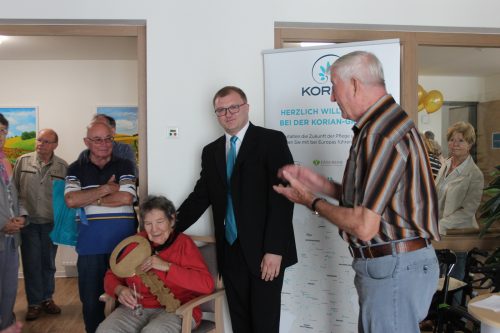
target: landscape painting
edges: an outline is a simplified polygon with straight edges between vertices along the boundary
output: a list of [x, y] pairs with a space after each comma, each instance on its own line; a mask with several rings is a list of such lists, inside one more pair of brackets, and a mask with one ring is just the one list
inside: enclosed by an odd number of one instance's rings
[[0, 107], [0, 112], [9, 121], [9, 130], [4, 148], [4, 150], [10, 162], [14, 164], [17, 158], [26, 153], [35, 151], [35, 145], [37, 126], [37, 107]]
[[136, 161], [138, 165], [138, 153], [139, 155], [138, 146], [138, 108], [135, 106], [100, 106], [96, 108], [98, 114], [105, 114], [114, 118], [116, 122], [116, 130], [115, 141], [125, 143], [130, 145], [136, 154]]

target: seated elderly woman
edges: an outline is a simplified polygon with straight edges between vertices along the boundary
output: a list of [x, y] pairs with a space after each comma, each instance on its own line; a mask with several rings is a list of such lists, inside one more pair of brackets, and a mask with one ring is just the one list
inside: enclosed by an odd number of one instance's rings
[[[176, 211], [172, 202], [162, 196], [150, 196], [140, 207], [140, 218], [144, 231], [125, 240], [116, 247], [111, 259], [111, 269], [107, 271], [104, 281], [105, 292], [110, 295], [115, 295], [120, 304], [98, 327], [97, 332], [181, 332], [182, 319], [175, 315], [175, 309], [179, 306], [200, 295], [212, 293], [214, 286], [214, 281], [197, 247], [189, 237], [181, 233], [175, 232]], [[135, 257], [140, 257], [137, 267], [130, 272], [128, 257]], [[199, 325], [201, 318], [201, 311], [198, 307], [193, 312], [194, 326]], [[119, 251], [121, 246], [125, 246], [119, 255], [119, 260], [115, 265], [113, 256]], [[118, 267], [121, 261], [125, 262], [122, 268]]]

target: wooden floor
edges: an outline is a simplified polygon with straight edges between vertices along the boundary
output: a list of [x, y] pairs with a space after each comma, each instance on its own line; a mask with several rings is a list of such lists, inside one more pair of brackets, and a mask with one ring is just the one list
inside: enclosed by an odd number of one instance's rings
[[61, 307], [62, 313], [58, 315], [51, 315], [43, 313], [37, 320], [28, 322], [24, 320], [27, 310], [27, 303], [25, 295], [24, 283], [24, 279], [19, 279], [18, 289], [16, 302], [14, 310], [16, 316], [18, 320], [24, 323], [23, 329], [22, 333], [85, 333], [82, 315], [81, 303], [79, 297], [77, 283], [77, 278], [56, 278], [56, 285], [54, 299], [55, 303]]

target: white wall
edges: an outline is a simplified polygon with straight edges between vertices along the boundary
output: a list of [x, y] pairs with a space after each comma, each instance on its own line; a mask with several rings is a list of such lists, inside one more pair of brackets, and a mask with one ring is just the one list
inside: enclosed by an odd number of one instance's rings
[[443, 95], [445, 101], [484, 101], [486, 97], [485, 93], [486, 91], [486, 81], [484, 78], [472, 77], [448, 76], [419, 76], [418, 81], [427, 92], [431, 90], [439, 90]]
[[[487, 97], [487, 82], [484, 78], [472, 77], [462, 77], [430, 76], [419, 76], [418, 81], [427, 92], [431, 90], [439, 90], [443, 95], [443, 99], [448, 102], [455, 101], [465, 102], [484, 101]], [[443, 124], [443, 120], [448, 120], [448, 108], [443, 108], [431, 114], [427, 114], [425, 109], [418, 113], [418, 127], [421, 132], [428, 130], [434, 132], [436, 140], [443, 147], [446, 142], [442, 142], [443, 129], [449, 127]]]

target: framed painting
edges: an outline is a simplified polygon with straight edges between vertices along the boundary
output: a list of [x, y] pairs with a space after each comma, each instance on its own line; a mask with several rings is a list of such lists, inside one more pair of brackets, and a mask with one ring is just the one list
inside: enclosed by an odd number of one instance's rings
[[116, 123], [115, 141], [125, 143], [130, 145], [135, 153], [137, 166], [138, 164], [139, 148], [138, 142], [139, 138], [138, 133], [138, 107], [134, 106], [98, 106], [96, 110], [98, 114], [105, 114], [115, 119]]
[[493, 133], [492, 134], [492, 149], [500, 149], [500, 132], [495, 132]]
[[11, 163], [14, 164], [18, 157], [26, 153], [33, 152], [35, 149], [35, 144], [37, 128], [37, 107], [0, 107], [0, 112], [9, 121], [9, 130], [4, 147], [4, 151]]

